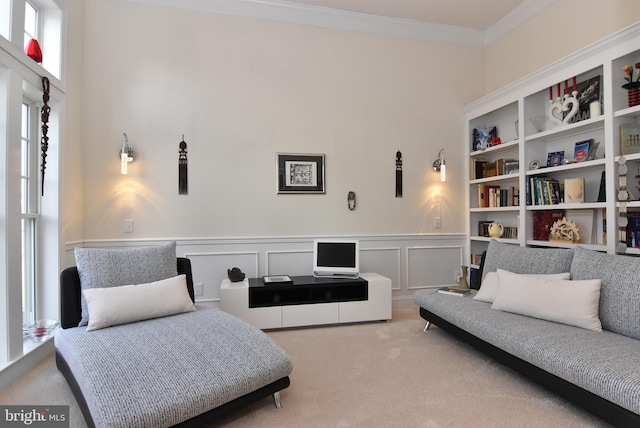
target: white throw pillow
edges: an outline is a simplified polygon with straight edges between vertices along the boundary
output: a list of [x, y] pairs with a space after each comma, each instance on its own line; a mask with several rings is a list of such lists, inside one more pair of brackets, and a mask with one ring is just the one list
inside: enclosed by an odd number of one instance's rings
[[[498, 279], [497, 272], [488, 272], [483, 281], [480, 288], [473, 298], [473, 299], [490, 303], [493, 303], [498, 289]], [[554, 274], [526, 274], [526, 276], [540, 277], [557, 280], [566, 280], [570, 279], [570, 272]]]
[[87, 332], [111, 326], [186, 312], [194, 311], [195, 307], [188, 293], [185, 275], [179, 275], [174, 277], [146, 284], [129, 285], [106, 288], [90, 288], [82, 291], [87, 302], [89, 317]]
[[536, 277], [515, 274], [504, 270], [498, 270], [498, 291], [491, 308], [570, 325], [601, 332], [602, 328], [598, 314], [601, 284], [601, 279], [575, 281], [565, 280], [557, 280], [541, 277]]

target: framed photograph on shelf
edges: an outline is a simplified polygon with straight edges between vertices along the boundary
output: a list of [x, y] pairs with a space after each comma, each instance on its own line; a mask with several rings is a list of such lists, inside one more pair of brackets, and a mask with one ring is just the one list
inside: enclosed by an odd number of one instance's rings
[[620, 131], [621, 155], [627, 155], [636, 153], [640, 153], [640, 124], [621, 124], [620, 127]]
[[574, 161], [579, 162], [587, 160], [590, 148], [593, 143], [593, 139], [587, 140], [575, 143], [574, 156]]
[[548, 153], [547, 163], [546, 166], [549, 167], [559, 166], [561, 165], [564, 158], [564, 151], [557, 151], [559, 152], [554, 152]]
[[497, 137], [497, 129], [494, 125], [489, 127], [474, 128], [473, 132], [472, 151], [482, 150], [491, 147], [493, 138]]
[[299, 154], [277, 153], [276, 160], [277, 178], [278, 194], [297, 193], [316, 193], [325, 194], [324, 159], [324, 154]]
[[[590, 104], [593, 102], [602, 100], [601, 92], [601, 77], [599, 75], [577, 84], [576, 91], [579, 93], [576, 95], [579, 105], [579, 111], [568, 123], [573, 123], [592, 118], [591, 117]], [[568, 92], [572, 92], [570, 88]]]

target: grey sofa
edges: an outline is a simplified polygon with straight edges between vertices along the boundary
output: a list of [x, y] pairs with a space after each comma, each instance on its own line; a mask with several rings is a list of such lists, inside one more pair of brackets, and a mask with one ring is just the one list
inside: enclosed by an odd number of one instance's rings
[[573, 280], [601, 279], [598, 313], [602, 327], [600, 332], [510, 312], [493, 309], [491, 303], [475, 300], [472, 295], [461, 298], [438, 293], [432, 289], [415, 292], [414, 301], [420, 306], [420, 314], [427, 322], [426, 331], [432, 323], [452, 333], [517, 371], [616, 426], [640, 427], [640, 259], [621, 255], [610, 255], [588, 250], [578, 246], [574, 249], [550, 249], [522, 247], [491, 241], [483, 261], [482, 278], [500, 269], [520, 274], [555, 274], [569, 271]]

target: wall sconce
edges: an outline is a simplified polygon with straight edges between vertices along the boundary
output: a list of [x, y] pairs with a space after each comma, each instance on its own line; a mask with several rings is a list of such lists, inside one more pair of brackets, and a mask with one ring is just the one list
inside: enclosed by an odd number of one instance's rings
[[447, 181], [446, 180], [446, 169], [445, 160], [443, 154], [444, 148], [439, 151], [438, 157], [433, 163], [433, 170], [440, 173], [440, 180], [443, 182]]
[[124, 138], [120, 152], [121, 168], [121, 174], [128, 174], [128, 163], [134, 160], [133, 154], [133, 150], [129, 147], [128, 142], [127, 134], [123, 132]]

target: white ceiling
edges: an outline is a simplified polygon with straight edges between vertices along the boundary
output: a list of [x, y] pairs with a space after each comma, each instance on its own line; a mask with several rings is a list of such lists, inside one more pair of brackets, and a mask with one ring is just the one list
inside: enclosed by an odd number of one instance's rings
[[522, 4], [526, 0], [292, 0], [291, 2], [352, 12], [356, 12], [393, 18], [398, 18], [436, 24], [462, 27], [485, 31], [492, 25]]
[[122, 2], [143, 4], [147, 5], [261, 19], [349, 31], [446, 43], [485, 47], [500, 39], [558, 0], [114, 0]]

